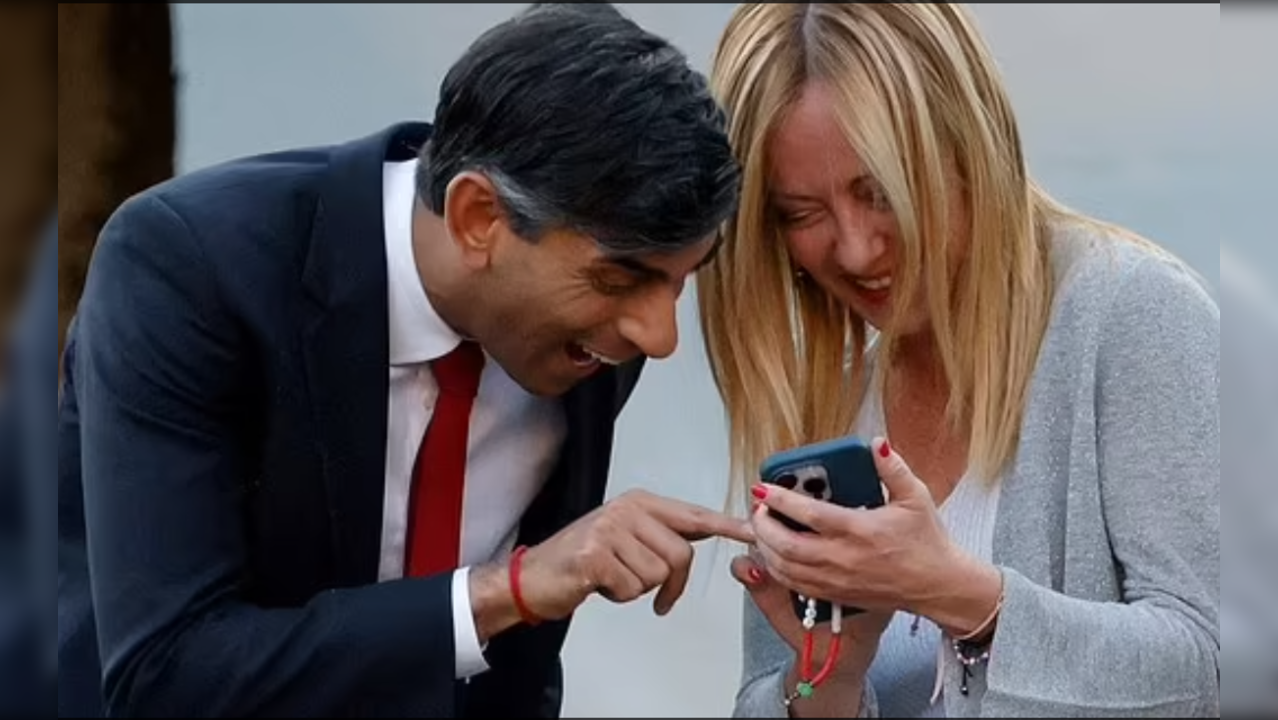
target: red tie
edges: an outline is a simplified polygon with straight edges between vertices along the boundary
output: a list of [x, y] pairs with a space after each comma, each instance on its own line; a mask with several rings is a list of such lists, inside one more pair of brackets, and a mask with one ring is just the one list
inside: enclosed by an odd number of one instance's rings
[[484, 362], [483, 352], [475, 342], [463, 341], [455, 350], [431, 363], [432, 371], [439, 387], [438, 397], [433, 415], [418, 454], [411, 493], [405, 565], [407, 577], [421, 577], [454, 570], [459, 564], [465, 471], [467, 456], [469, 421]]

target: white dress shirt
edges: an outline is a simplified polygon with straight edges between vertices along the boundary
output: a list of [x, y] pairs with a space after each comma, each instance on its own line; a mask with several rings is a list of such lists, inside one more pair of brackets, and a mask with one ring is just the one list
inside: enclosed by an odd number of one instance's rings
[[[465, 679], [488, 670], [477, 636], [469, 596], [468, 567], [506, 557], [513, 548], [522, 516], [553, 470], [566, 430], [560, 402], [536, 397], [524, 391], [492, 361], [486, 363], [471, 415], [459, 566], [453, 577], [452, 590], [457, 679]], [[416, 457], [436, 402], [437, 386], [427, 363], [453, 350], [462, 340], [432, 309], [417, 273], [411, 237], [412, 212], [415, 198], [414, 179], [416, 160], [384, 165], [385, 240], [388, 264], [389, 316], [389, 395], [385, 487], [379, 581], [402, 578], [411, 483]]]

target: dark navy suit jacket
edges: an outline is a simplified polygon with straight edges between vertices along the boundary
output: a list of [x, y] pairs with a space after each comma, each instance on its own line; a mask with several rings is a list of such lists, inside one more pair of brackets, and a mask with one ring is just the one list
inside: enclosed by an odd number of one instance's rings
[[[128, 200], [108, 222], [96, 248], [69, 347], [68, 403], [61, 427], [63, 443], [79, 439], [78, 462], [63, 465], [63, 492], [82, 486], [88, 557], [108, 711], [120, 715], [422, 716], [431, 717], [558, 716], [562, 684], [559, 657], [568, 622], [515, 629], [489, 643], [490, 671], [465, 684], [456, 682], [449, 576], [376, 584], [382, 517], [389, 360], [386, 256], [383, 237], [382, 164], [412, 158], [430, 134], [425, 124], [402, 124], [349, 144], [258, 156], [181, 176]], [[521, 543], [537, 543], [603, 502], [615, 421], [639, 376], [638, 363], [597, 374], [564, 397], [569, 433], [556, 470], [521, 524]]]

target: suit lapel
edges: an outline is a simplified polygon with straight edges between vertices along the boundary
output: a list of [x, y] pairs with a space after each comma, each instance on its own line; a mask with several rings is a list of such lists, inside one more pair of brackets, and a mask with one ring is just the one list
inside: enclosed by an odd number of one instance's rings
[[387, 416], [389, 331], [382, 181], [382, 164], [387, 160], [408, 159], [426, 137], [425, 125], [402, 125], [335, 149], [319, 202], [303, 280], [311, 302], [302, 328], [306, 378], [312, 405], [332, 530], [336, 583], [342, 587], [376, 582], [383, 507]]

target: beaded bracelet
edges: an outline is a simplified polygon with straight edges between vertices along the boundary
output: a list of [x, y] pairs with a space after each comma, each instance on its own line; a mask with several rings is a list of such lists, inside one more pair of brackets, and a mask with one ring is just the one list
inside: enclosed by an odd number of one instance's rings
[[842, 607], [838, 604], [833, 604], [830, 624], [832, 636], [825, 660], [820, 670], [814, 677], [812, 673], [812, 658], [815, 643], [813, 633], [817, 611], [815, 598], [799, 598], [807, 603], [803, 621], [804, 633], [804, 640], [799, 669], [799, 680], [794, 690], [787, 694], [782, 700], [784, 707], [789, 708], [796, 699], [812, 697], [816, 688], [826, 680], [832, 672], [837, 661], [841, 645]]
[[984, 620], [972, 631], [952, 640], [952, 647], [956, 657], [962, 668], [960, 691], [966, 697], [969, 693], [968, 681], [973, 675], [972, 668], [978, 665], [988, 663], [991, 656], [990, 648], [992, 644], [990, 632], [1000, 615], [1005, 601], [1005, 592], [1002, 588], [994, 608]]
[[952, 646], [957, 660], [962, 667], [962, 673], [960, 687], [960, 692], [964, 697], [969, 694], [968, 680], [973, 676], [973, 667], [988, 662], [991, 656], [989, 644], [963, 640], [954, 640]]

